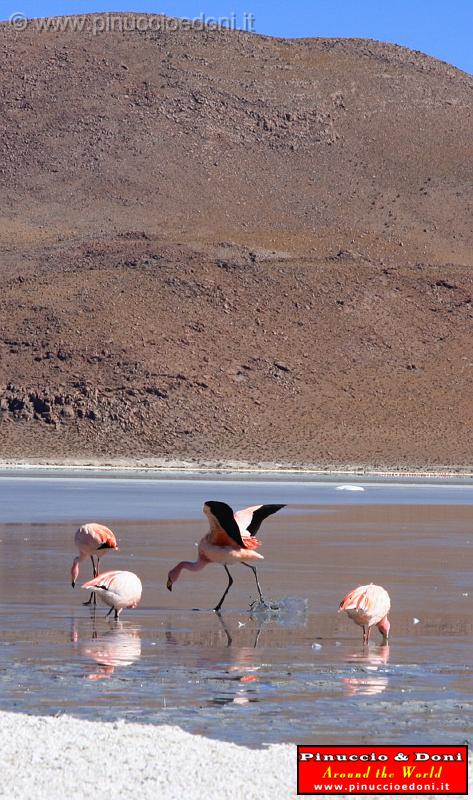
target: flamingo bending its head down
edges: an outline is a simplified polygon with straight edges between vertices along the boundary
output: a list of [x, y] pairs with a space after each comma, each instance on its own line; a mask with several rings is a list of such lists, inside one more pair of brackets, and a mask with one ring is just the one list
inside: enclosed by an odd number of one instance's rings
[[383, 645], [387, 644], [389, 635], [390, 623], [387, 616], [391, 606], [389, 594], [384, 588], [373, 584], [358, 587], [347, 594], [341, 602], [339, 608], [339, 612], [344, 610], [355, 623], [363, 627], [363, 644], [368, 644], [372, 625], [377, 625], [378, 629], [383, 636]]
[[[76, 546], [79, 551], [79, 555], [74, 560], [71, 569], [72, 587], [74, 587], [78, 577], [80, 568], [80, 563], [90, 556], [93, 566], [93, 575], [95, 578], [98, 574], [99, 560], [99, 553], [108, 550], [114, 550], [118, 549], [116, 538], [112, 531], [103, 525], [95, 523], [90, 523], [80, 526], [74, 537], [74, 541]], [[88, 602], [83, 605], [89, 605], [93, 600], [95, 605], [95, 593], [92, 592]], [[94, 557], [95, 553], [97, 557], [97, 564], [95, 564]]]
[[255, 551], [261, 544], [255, 537], [264, 519], [280, 510], [284, 505], [267, 504], [247, 508], [234, 513], [232, 509], [228, 504], [218, 501], [207, 501], [202, 508], [210, 523], [210, 530], [200, 541], [198, 545], [198, 558], [196, 562], [183, 561], [177, 564], [168, 574], [167, 587], [170, 592], [179, 577], [182, 570], [198, 571], [204, 568], [208, 563], [218, 563], [223, 565], [228, 577], [228, 584], [223, 595], [214, 610], [219, 612], [225, 598], [234, 580], [228, 569], [228, 565], [240, 563], [250, 568], [254, 573], [260, 601], [265, 602], [261, 591], [255, 566], [245, 562], [260, 560], [264, 557]]
[[136, 574], [128, 571], [109, 571], [96, 576], [91, 580], [83, 584], [81, 588], [92, 589], [110, 609], [107, 616], [115, 610], [115, 619], [117, 619], [123, 608], [133, 608], [137, 606], [141, 599], [142, 593], [142, 585], [141, 581]]

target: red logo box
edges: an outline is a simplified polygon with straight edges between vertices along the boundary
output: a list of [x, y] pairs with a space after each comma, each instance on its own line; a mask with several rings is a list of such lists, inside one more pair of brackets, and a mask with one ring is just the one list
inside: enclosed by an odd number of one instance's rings
[[380, 794], [393, 795], [447, 795], [468, 793], [468, 746], [403, 746], [399, 745], [371, 746], [307, 746], [297, 745], [298, 795], [336, 795], [343, 794], [366, 795]]

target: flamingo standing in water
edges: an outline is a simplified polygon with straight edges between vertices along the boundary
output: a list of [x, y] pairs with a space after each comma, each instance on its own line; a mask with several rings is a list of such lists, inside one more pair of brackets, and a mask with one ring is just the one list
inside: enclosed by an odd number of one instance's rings
[[377, 625], [378, 629], [383, 636], [383, 645], [387, 645], [390, 627], [390, 623], [387, 616], [390, 610], [390, 597], [385, 588], [372, 584], [358, 587], [347, 594], [341, 602], [338, 611], [346, 611], [349, 617], [357, 624], [363, 627], [363, 645], [368, 644], [372, 625]]
[[81, 588], [90, 589], [99, 596], [106, 605], [110, 606], [110, 610], [106, 616], [108, 616], [115, 610], [115, 620], [117, 620], [123, 608], [133, 608], [137, 606], [141, 599], [142, 593], [142, 585], [141, 581], [137, 575], [128, 571], [109, 571], [96, 576], [91, 580], [83, 584]]
[[214, 610], [218, 613], [233, 582], [227, 565], [240, 563], [250, 568], [254, 573], [260, 601], [265, 603], [261, 590], [255, 566], [245, 562], [260, 560], [264, 557], [255, 551], [261, 544], [255, 537], [264, 519], [280, 510], [284, 505], [265, 504], [247, 508], [234, 513], [231, 507], [226, 503], [217, 501], [207, 501], [202, 508], [210, 523], [210, 530], [198, 543], [198, 558], [195, 562], [181, 561], [168, 574], [167, 587], [170, 592], [182, 570], [201, 571], [208, 563], [218, 563], [223, 565], [228, 577], [228, 584], [223, 595]]
[[[74, 560], [71, 569], [72, 587], [74, 588], [76, 582], [79, 574], [80, 563], [90, 556], [93, 566], [93, 574], [94, 578], [98, 575], [99, 559], [99, 553], [110, 549], [114, 550], [118, 549], [117, 541], [113, 532], [103, 525], [95, 523], [88, 523], [80, 527], [75, 533], [74, 540], [76, 546], [79, 551], [79, 555]], [[92, 602], [96, 603], [95, 593], [92, 592], [90, 598], [84, 605], [88, 605]], [[95, 553], [97, 557], [97, 564], [95, 564], [94, 557]]]

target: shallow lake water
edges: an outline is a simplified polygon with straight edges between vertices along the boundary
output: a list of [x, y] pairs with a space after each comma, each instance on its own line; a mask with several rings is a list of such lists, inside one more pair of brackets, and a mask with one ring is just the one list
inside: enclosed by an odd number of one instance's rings
[[[472, 739], [472, 601], [473, 489], [470, 485], [355, 483], [362, 491], [339, 488], [342, 482], [136, 478], [92, 476], [30, 476], [8, 474], [0, 477], [0, 708], [36, 714], [71, 714], [91, 719], [127, 719], [142, 722], [176, 724], [189, 731], [252, 746], [273, 742], [324, 743], [459, 743]], [[195, 544], [208, 528], [200, 508], [207, 499], [224, 499], [235, 508], [266, 502], [287, 502], [289, 507], [265, 521], [259, 534], [265, 559], [258, 570], [264, 594], [280, 607], [273, 613], [248, 610], [257, 593], [251, 571], [237, 565], [233, 570], [234, 582], [219, 617], [211, 610], [226, 587], [224, 568], [212, 564], [199, 573], [184, 572], [170, 594], [165, 588], [167, 573], [177, 561], [196, 558]], [[80, 603], [89, 596], [78, 587], [91, 576], [91, 563], [83, 562], [77, 588], [71, 589], [69, 572], [74, 555], [73, 534], [79, 523], [100, 520], [114, 529], [121, 548], [101, 559], [101, 569], [131, 569], [141, 577], [145, 591], [139, 608], [124, 611], [118, 623], [105, 619], [107, 608], [99, 604], [95, 612]], [[388, 588], [392, 601], [390, 646], [379, 646], [380, 634], [374, 629], [370, 646], [363, 648], [361, 630], [336, 609], [347, 590], [371, 581]]]

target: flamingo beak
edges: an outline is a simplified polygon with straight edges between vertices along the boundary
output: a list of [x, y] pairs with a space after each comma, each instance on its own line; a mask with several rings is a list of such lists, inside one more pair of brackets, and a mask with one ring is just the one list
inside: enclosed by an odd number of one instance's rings
[[171, 593], [173, 584], [170, 578], [168, 578], [167, 583], [166, 585], [168, 590], [169, 590]]
[[75, 586], [75, 580], [73, 580], [71, 584], [73, 589]]

